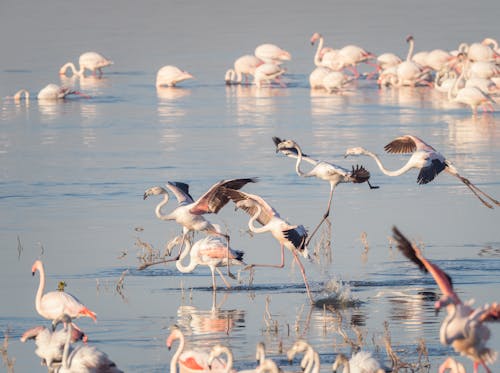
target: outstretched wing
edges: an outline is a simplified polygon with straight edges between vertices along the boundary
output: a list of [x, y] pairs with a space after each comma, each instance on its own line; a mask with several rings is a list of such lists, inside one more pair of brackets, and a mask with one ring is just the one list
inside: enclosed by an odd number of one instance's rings
[[256, 195], [250, 194], [240, 191], [227, 188], [223, 188], [223, 193], [235, 203], [237, 207], [241, 208], [251, 216], [253, 217], [258, 211], [258, 206], [260, 206], [261, 211], [259, 215], [256, 220], [261, 224], [265, 225], [269, 223], [273, 216], [279, 216], [275, 210], [263, 199]]
[[433, 277], [439, 287], [444, 295], [452, 297], [458, 301], [460, 300], [454, 292], [451, 277], [442, 270], [436, 265], [427, 260], [422, 254], [419, 248], [413, 244], [395, 227], [393, 227], [393, 236], [397, 244], [398, 249], [402, 252], [402, 254], [418, 266], [420, 270], [426, 273], [429, 272]]
[[178, 202], [178, 204], [192, 203], [194, 201], [192, 197], [189, 193], [189, 185], [185, 183], [173, 181], [173, 182], [168, 181], [166, 184], [167, 188], [174, 194]]
[[429, 165], [422, 168], [421, 169], [417, 177], [417, 184], [426, 184], [433, 180], [438, 174], [446, 168], [446, 164], [442, 161], [438, 159], [432, 159]]
[[387, 144], [384, 148], [386, 152], [391, 153], [410, 153], [414, 152], [418, 150], [435, 151], [435, 149], [416, 136], [409, 135], [405, 135], [397, 138]]
[[234, 190], [238, 190], [248, 183], [250, 182], [255, 183], [259, 179], [255, 178], [243, 178], [239, 179], [222, 180], [214, 185], [203, 195], [199, 198], [190, 210], [192, 214], [216, 213], [229, 202], [230, 198], [222, 192], [222, 188], [229, 188]]

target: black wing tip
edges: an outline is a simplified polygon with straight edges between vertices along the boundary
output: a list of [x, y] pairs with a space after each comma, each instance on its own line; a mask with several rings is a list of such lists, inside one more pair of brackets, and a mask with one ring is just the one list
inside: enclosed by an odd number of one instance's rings
[[427, 273], [428, 271], [424, 264], [422, 262], [416, 255], [414, 248], [410, 241], [402, 234], [396, 226], [393, 226], [393, 236], [397, 244], [398, 249], [400, 250], [402, 254], [417, 265], [421, 271]]
[[273, 141], [276, 146], [280, 143], [284, 141], [285, 140], [278, 137], [274, 136], [272, 138]]
[[362, 165], [356, 165], [356, 168], [353, 164], [351, 174], [354, 183], [362, 183], [368, 181], [370, 177], [370, 175], [369, 171], [365, 169]]

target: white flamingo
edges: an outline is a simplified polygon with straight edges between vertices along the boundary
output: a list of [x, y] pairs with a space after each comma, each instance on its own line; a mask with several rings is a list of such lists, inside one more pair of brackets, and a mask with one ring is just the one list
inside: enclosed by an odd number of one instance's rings
[[[329, 182], [330, 186], [330, 193], [326, 211], [321, 220], [309, 237], [306, 246], [308, 244], [321, 225], [328, 217], [330, 212], [332, 199], [334, 191], [337, 185], [341, 183], [360, 183], [367, 182], [371, 190], [378, 188], [373, 186], [369, 183], [370, 173], [362, 166], [353, 166], [352, 171], [328, 162], [316, 160], [304, 154], [299, 146], [295, 141], [282, 139], [273, 136], [273, 140], [276, 146], [276, 151], [282, 152], [286, 156], [297, 159], [295, 169], [298, 176], [305, 177], [315, 177]], [[300, 165], [303, 160], [309, 163], [314, 167], [310, 171], [304, 172], [300, 169]]]
[[[251, 264], [252, 268], [258, 266], [280, 268], [284, 268], [284, 247], [287, 247], [292, 253], [298, 265], [302, 275], [308, 296], [311, 302], [314, 303], [306, 276], [304, 267], [297, 254], [298, 252], [306, 258], [308, 257], [308, 253], [306, 245], [307, 233], [306, 229], [301, 225], [290, 225], [288, 222], [281, 218], [277, 211], [268, 204], [264, 199], [259, 196], [242, 192], [238, 190], [224, 188], [224, 194], [234, 202], [237, 208], [241, 208], [251, 216], [248, 222], [248, 226], [251, 232], [258, 233], [270, 232], [280, 243], [281, 255], [281, 262], [279, 265], [263, 264]], [[257, 220], [263, 227], [255, 227], [253, 223]]]
[[103, 75], [102, 68], [112, 65], [114, 62], [108, 59], [100, 54], [96, 52], [90, 51], [92, 52], [86, 52], [80, 55], [79, 60], [79, 65], [80, 67], [78, 71], [75, 66], [72, 62], [68, 62], [61, 67], [58, 74], [65, 75], [69, 67], [72, 73], [81, 77], [85, 77], [85, 71], [90, 70], [94, 76], [98, 70], [99, 75]]
[[172, 87], [176, 86], [180, 82], [190, 79], [194, 79], [193, 75], [175, 66], [171, 65], [166, 65], [159, 69], [156, 76], [156, 87], [164, 87], [162, 86]]
[[374, 159], [382, 172], [388, 176], [398, 176], [403, 174], [414, 168], [419, 169], [420, 171], [417, 178], [417, 183], [422, 184], [426, 184], [432, 181], [440, 172], [445, 171], [454, 176], [464, 183], [485, 206], [492, 208], [494, 207], [482, 198], [479, 194], [481, 194], [496, 205], [500, 205], [498, 201], [481, 190], [467, 179], [459, 174], [455, 166], [440, 153], [432, 147], [416, 136], [410, 135], [406, 135], [396, 138], [383, 148], [389, 153], [413, 153], [411, 157], [405, 165], [399, 169], [392, 171], [386, 169], [377, 155], [361, 147], [350, 148], [346, 150], [345, 156], [354, 155], [366, 155]]
[[314, 69], [309, 76], [309, 80], [310, 88], [314, 89], [319, 88], [324, 88], [324, 84], [323, 80], [332, 70], [326, 67], [319, 66]]
[[287, 351], [287, 358], [291, 364], [296, 354], [300, 353], [304, 354], [303, 358], [300, 364], [302, 371], [306, 373], [320, 373], [320, 361], [319, 354], [313, 349], [311, 345], [302, 339], [298, 339]]
[[272, 80], [276, 80], [280, 85], [280, 86], [285, 87], [284, 83], [280, 81], [279, 77], [287, 71], [283, 68], [276, 64], [270, 63], [265, 63], [258, 66], [255, 70], [254, 81], [257, 87], [261, 88], [265, 82], [270, 84]]
[[356, 353], [349, 359], [342, 353], [338, 354], [334, 363], [332, 367], [333, 372], [335, 373], [340, 366], [344, 367], [342, 371], [344, 373], [383, 373], [385, 372], [380, 366], [379, 362], [372, 356], [370, 352], [364, 351], [360, 351]]
[[443, 294], [435, 304], [436, 311], [446, 307], [447, 314], [440, 328], [440, 342], [444, 345], [450, 345], [458, 352], [473, 360], [474, 373], [477, 373], [479, 365], [483, 366], [487, 373], [492, 373], [487, 366], [496, 360], [497, 353], [485, 345], [490, 335], [490, 331], [484, 322], [500, 320], [500, 305], [496, 303], [484, 306], [475, 310], [471, 307], [470, 303], [463, 303], [453, 289], [451, 278], [439, 267], [426, 259], [419, 248], [408, 240], [397, 228], [393, 226], [393, 236], [401, 253], [419, 267], [421, 271], [431, 274]]
[[255, 56], [259, 58], [265, 62], [265, 63], [269, 63], [279, 65], [286, 61], [291, 60], [291, 54], [287, 51], [274, 44], [266, 43], [257, 46], [254, 52]]
[[[63, 99], [69, 95], [73, 94], [78, 95], [88, 98], [90, 97], [72, 89], [62, 86], [52, 83], [50, 83], [40, 90], [37, 95], [37, 100], [56, 100]], [[30, 95], [29, 91], [25, 89], [18, 90], [13, 97], [14, 101], [19, 101], [24, 98], [27, 101], [29, 101]]]
[[71, 318], [67, 315], [63, 315], [62, 317], [55, 321], [56, 323], [63, 322], [67, 327], [66, 340], [63, 353], [61, 366], [55, 372], [60, 373], [123, 373], [123, 371], [117, 368], [116, 364], [110, 360], [107, 354], [92, 346], [84, 345], [80, 345], [75, 348], [70, 348], [73, 324], [72, 325]]
[[[234, 358], [231, 349], [226, 346], [219, 344], [215, 344], [212, 348], [209, 355], [208, 362], [208, 366], [211, 368], [213, 361], [218, 358], [222, 355], [226, 355], [226, 361], [224, 362], [226, 369], [222, 372], [225, 373], [235, 372], [242, 373], [256, 373], [257, 368], [253, 369], [248, 369], [244, 370], [236, 371], [233, 367]], [[256, 347], [256, 359], [259, 364], [262, 364], [265, 359], [265, 355], [264, 344], [260, 342]]]
[[254, 76], [256, 68], [264, 63], [264, 61], [257, 57], [253, 55], [245, 55], [238, 58], [234, 63], [234, 68], [226, 71], [225, 77], [225, 81], [228, 85], [236, 83], [241, 84], [244, 76], [245, 83], [249, 83], [249, 76]]
[[340, 71], [330, 71], [324, 76], [322, 81], [322, 85], [325, 90], [330, 93], [335, 92], [340, 92], [354, 80], [354, 78], [346, 75]]
[[315, 54], [314, 58], [314, 62], [317, 67], [322, 67], [331, 68], [333, 63], [334, 63], [335, 59], [338, 54], [338, 50], [334, 50], [333, 48], [323, 47], [324, 43], [324, 37], [319, 33], [315, 32], [312, 36], [310, 40], [311, 45], [313, 45], [319, 40], [317, 48]]

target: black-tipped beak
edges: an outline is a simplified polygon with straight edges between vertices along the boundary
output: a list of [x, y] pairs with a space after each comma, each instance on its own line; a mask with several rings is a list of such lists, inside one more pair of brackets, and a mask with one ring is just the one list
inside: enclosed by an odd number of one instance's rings
[[35, 272], [33, 270], [32, 272], [32, 276], [35, 276]]
[[148, 195], [149, 194], [144, 193], [143, 198], [143, 200], [147, 199]]
[[168, 350], [170, 351], [171, 350], [171, 346], [168, 346]]
[[440, 308], [435, 308], [435, 316], [438, 316], [440, 311]]

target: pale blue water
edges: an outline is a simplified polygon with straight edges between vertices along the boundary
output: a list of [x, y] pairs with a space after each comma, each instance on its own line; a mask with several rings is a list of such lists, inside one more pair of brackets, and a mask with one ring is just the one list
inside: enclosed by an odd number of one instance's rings
[[[315, 48], [308, 43], [312, 32], [323, 32], [327, 45], [359, 44], [376, 54], [390, 51], [405, 56], [407, 34], [415, 35], [416, 51], [436, 48], [455, 49], [461, 41], [472, 42], [495, 36], [499, 3], [425, 2], [412, 12], [407, 3], [395, 1], [330, 3], [290, 2], [220, 2], [216, 4], [172, 2], [55, 2], [48, 4], [10, 1], [0, 4], [0, 108], [0, 228], [2, 239], [0, 247], [0, 330], [10, 334], [8, 352], [15, 360], [15, 372], [45, 371], [34, 353], [34, 343], [19, 343], [19, 336], [30, 327], [49, 324], [34, 311], [34, 298], [39, 278], [30, 276], [31, 264], [41, 256], [48, 274], [48, 289], [55, 289], [60, 280], [98, 315], [98, 322], [79, 320], [91, 343], [109, 354], [121, 369], [131, 372], [158, 372], [168, 370], [172, 352], [164, 347], [170, 324], [178, 323], [192, 345], [208, 347], [216, 342], [231, 345], [238, 369], [254, 367], [254, 344], [264, 340], [271, 356], [288, 369], [283, 352], [299, 337], [307, 338], [320, 353], [323, 373], [329, 371], [337, 353], [352, 351], [337, 331], [338, 314], [308, 305], [300, 274], [287, 251], [284, 269], [258, 269], [251, 285], [246, 271], [232, 290], [218, 289], [219, 311], [213, 311], [209, 270], [202, 268], [189, 275], [180, 275], [173, 264], [137, 271], [137, 237], [159, 249], [181, 230], [174, 223], [158, 221], [154, 215], [157, 198], [141, 199], [146, 188], [172, 180], [188, 182], [195, 198], [219, 180], [236, 177], [259, 177], [259, 182], [244, 189], [262, 196], [289, 221], [312, 229], [324, 212], [330, 187], [320, 180], [299, 178], [294, 171], [294, 162], [275, 153], [271, 136], [297, 139], [307, 154], [347, 167], [361, 163], [371, 171], [375, 191], [363, 185], [341, 184], [335, 192], [330, 227], [316, 236], [331, 234], [332, 261], [305, 263], [315, 296], [322, 299], [329, 282], [346, 281], [354, 306], [340, 310], [343, 328], [352, 340], [358, 340], [350, 324], [357, 325], [363, 336], [363, 346], [387, 365], [389, 361], [383, 348], [384, 321], [388, 321], [393, 346], [402, 359], [415, 364], [419, 339], [425, 339], [433, 372], [447, 355], [456, 356], [451, 348], [439, 344], [438, 331], [444, 315], [434, 316], [433, 301], [418, 294], [440, 291], [430, 276], [422, 275], [388, 243], [393, 224], [425, 247], [425, 254], [453, 277], [456, 291], [462, 299], [476, 298], [476, 305], [499, 300], [500, 266], [499, 209], [488, 210], [465, 187], [449, 175], [440, 175], [429, 185], [417, 186], [415, 170], [397, 178], [384, 177], [370, 158], [343, 159], [346, 147], [360, 145], [379, 153], [388, 168], [398, 168], [408, 157], [383, 154], [383, 146], [397, 136], [409, 133], [423, 138], [452, 160], [461, 173], [496, 198], [500, 198], [500, 122], [497, 112], [472, 119], [469, 107], [451, 106], [427, 88], [379, 90], [373, 81], [359, 81], [348, 95], [328, 95], [310, 91], [308, 84]], [[235, 59], [265, 42], [274, 42], [293, 53], [288, 63], [287, 88], [226, 87], [222, 78]], [[247, 263], [279, 262], [279, 246], [270, 235], [246, 235], [248, 216], [228, 205], [218, 215], [208, 217], [230, 232], [232, 246], [245, 251]], [[97, 50], [115, 61], [101, 79], [59, 79], [58, 68], [87, 50]], [[52, 104], [31, 100], [27, 106], [4, 98], [24, 87], [35, 93], [49, 82], [74, 86], [93, 98], [78, 98]], [[155, 90], [154, 83], [156, 70], [165, 64], [177, 64], [197, 77], [175, 89]], [[493, 323], [489, 347], [500, 350], [500, 327]], [[114, 286], [125, 269], [123, 298]], [[362, 231], [367, 233], [368, 255], [363, 259]], [[459, 357], [469, 370], [472, 362]], [[271, 319], [265, 314], [267, 297]]]

